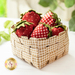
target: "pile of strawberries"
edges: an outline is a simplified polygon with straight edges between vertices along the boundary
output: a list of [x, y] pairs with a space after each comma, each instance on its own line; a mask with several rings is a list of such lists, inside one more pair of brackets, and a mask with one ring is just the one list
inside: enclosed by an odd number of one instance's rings
[[18, 22], [12, 26], [13, 30], [13, 32], [15, 32], [18, 37], [25, 36], [29, 37], [28, 38], [32, 37], [37, 38], [48, 38], [55, 35], [59, 35], [58, 34], [66, 29], [66, 26], [64, 25], [62, 25], [61, 21], [58, 17], [56, 13], [52, 12], [51, 10], [46, 13], [44, 17], [41, 17], [41, 14], [40, 14], [33, 10], [29, 10], [29, 11], [23, 14], [21, 14], [21, 21]]

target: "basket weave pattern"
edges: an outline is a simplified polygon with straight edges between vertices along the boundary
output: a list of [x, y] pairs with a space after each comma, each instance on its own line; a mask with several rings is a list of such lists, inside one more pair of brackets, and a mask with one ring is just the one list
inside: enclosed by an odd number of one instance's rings
[[45, 38], [32, 38], [28, 39], [27, 37], [23, 36], [20, 38], [14, 33], [11, 34], [11, 42], [12, 50], [13, 54], [29, 63], [30, 64], [36, 67], [37, 68], [41, 69], [42, 68], [48, 64], [51, 63], [56, 60], [67, 54], [69, 49], [68, 50], [69, 46], [69, 42], [68, 33], [68, 29], [65, 29], [67, 30], [60, 33], [59, 34], [58, 36], [53, 36], [47, 39]]

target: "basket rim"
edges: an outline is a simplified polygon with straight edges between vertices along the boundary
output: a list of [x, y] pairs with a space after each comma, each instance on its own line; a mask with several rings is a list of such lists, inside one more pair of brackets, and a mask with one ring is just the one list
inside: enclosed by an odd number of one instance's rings
[[[62, 34], [66, 33], [68, 31], [68, 27], [66, 27], [66, 30], [59, 33], [57, 37], [57, 35], [52, 36], [48, 38], [40, 38], [30, 37], [30, 39], [27, 38], [29, 37], [25, 36], [21, 36], [21, 39], [32, 40], [34, 39], [35, 40], [46, 40], [51, 38], [58, 37]], [[20, 40], [20, 37], [19, 37], [14, 33], [10, 33], [13, 34], [15, 34]]]

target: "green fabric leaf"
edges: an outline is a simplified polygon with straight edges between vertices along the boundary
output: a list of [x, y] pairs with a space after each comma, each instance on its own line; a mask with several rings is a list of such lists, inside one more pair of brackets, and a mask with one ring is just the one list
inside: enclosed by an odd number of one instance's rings
[[5, 33], [7, 32], [1, 31], [0, 32], [0, 43], [2, 39], [1, 38], [3, 38], [8, 41], [10, 40], [11, 28], [11, 27], [14, 23], [14, 22], [10, 20], [6, 20], [8, 21], [4, 22], [4, 28], [7, 28], [9, 33], [10, 34]]
[[72, 17], [75, 16], [75, 9], [72, 13]]
[[8, 28], [9, 29], [14, 23], [14, 22], [10, 20], [6, 20], [8, 21], [5, 21], [4, 26], [4, 28]]
[[22, 27], [25, 27], [24, 23], [21, 24], [15, 28], [19, 29], [22, 25]]
[[9, 41], [10, 39], [10, 35], [4, 32], [5, 31], [0, 31], [0, 36], [6, 40]]
[[65, 0], [64, 2], [66, 7], [68, 8], [73, 6], [75, 1], [75, 0]]
[[69, 27], [70, 31], [75, 31], [75, 16], [74, 16], [70, 19], [69, 23]]
[[50, 4], [54, 1], [52, 0], [40, 0], [39, 3], [41, 6], [46, 7], [50, 6]]
[[58, 4], [57, 0], [53, 0], [53, 1], [50, 5], [50, 9], [53, 11], [57, 8]]

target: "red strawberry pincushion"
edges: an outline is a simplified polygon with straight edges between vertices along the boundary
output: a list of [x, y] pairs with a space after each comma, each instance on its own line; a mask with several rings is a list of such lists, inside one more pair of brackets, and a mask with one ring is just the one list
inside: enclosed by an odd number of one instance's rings
[[34, 30], [32, 34], [31, 33], [31, 37], [40, 38], [48, 38], [49, 37], [48, 34], [51, 36], [50, 33], [49, 28], [46, 27], [50, 27], [48, 25], [44, 24], [39, 24]]
[[48, 12], [44, 17], [41, 17], [43, 18], [39, 21], [46, 24], [47, 24], [51, 27], [52, 27], [59, 24], [60, 23], [60, 19], [58, 18], [57, 14], [53, 12], [51, 10], [49, 11]]
[[33, 24], [29, 22], [25, 21], [19, 21], [18, 23], [14, 25], [13, 30], [13, 32], [15, 32], [17, 36], [21, 38], [21, 36], [27, 36], [29, 39], [30, 37], [31, 32], [32, 34], [33, 28]]
[[31, 10], [30, 10], [24, 14], [21, 14], [21, 19], [24, 21], [25, 20], [29, 22], [32, 22], [34, 27], [36, 27], [38, 24], [41, 18], [40, 14], [41, 16], [41, 14], [35, 12], [37, 11]]
[[41, 15], [32, 10], [30, 10], [24, 14], [21, 14], [21, 18], [22, 20], [16, 24], [14, 25], [13, 32], [15, 32], [17, 36], [21, 38], [21, 36], [27, 36], [28, 38], [32, 37], [37, 38], [48, 38], [52, 36], [57, 35], [61, 32], [65, 30], [66, 26], [61, 24], [60, 20], [57, 15], [57, 14], [51, 11], [47, 11], [49, 12], [43, 17], [42, 18], [41, 20]]

